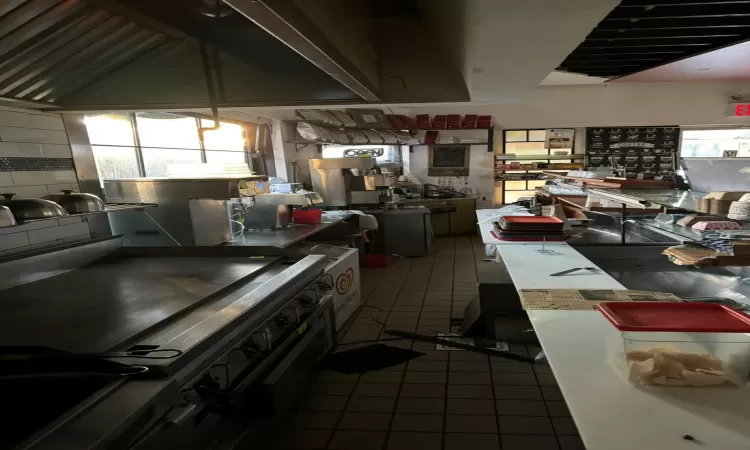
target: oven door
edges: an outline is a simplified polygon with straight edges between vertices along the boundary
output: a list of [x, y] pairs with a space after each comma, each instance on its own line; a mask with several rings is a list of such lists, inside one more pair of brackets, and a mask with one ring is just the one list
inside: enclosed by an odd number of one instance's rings
[[296, 408], [300, 400], [304, 398], [312, 384], [318, 376], [322, 360], [331, 349], [334, 343], [333, 304], [329, 299], [329, 304], [315, 320], [307, 320], [306, 330], [298, 330], [305, 335], [293, 346], [291, 350], [259, 384], [248, 389], [246, 393], [253, 409], [259, 408], [276, 416], [285, 415]]
[[[228, 449], [241, 448], [240, 443], [249, 441], [256, 447], [260, 439], [267, 439], [270, 433], [304, 397], [319, 373], [321, 361], [334, 345], [333, 301], [330, 293], [321, 299], [319, 308], [303, 324], [287, 337], [267, 359], [239, 382], [233, 389], [231, 405], [206, 415], [206, 406], [189, 403], [175, 406], [157, 425], [128, 447], [133, 450], [160, 450], [165, 448], [196, 449]], [[242, 358], [242, 352], [231, 352], [233, 358]]]

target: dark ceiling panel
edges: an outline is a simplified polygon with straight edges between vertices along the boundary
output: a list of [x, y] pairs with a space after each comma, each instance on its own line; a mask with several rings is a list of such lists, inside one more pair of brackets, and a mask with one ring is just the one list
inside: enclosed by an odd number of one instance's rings
[[623, 0], [559, 66], [559, 70], [595, 76], [618, 77], [750, 39], [750, 0], [709, 0], [680, 2], [676, 0]]

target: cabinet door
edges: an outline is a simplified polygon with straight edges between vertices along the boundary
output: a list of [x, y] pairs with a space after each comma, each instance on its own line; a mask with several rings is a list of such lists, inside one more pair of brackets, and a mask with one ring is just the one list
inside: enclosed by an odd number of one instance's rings
[[473, 199], [469, 199], [449, 202], [457, 207], [456, 211], [450, 214], [451, 224], [451, 230], [453, 234], [476, 234], [476, 201]]

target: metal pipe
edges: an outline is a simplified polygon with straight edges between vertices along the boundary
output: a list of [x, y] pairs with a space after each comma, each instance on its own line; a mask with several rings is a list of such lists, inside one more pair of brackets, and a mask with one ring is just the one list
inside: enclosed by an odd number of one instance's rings
[[[210, 104], [214, 126], [210, 127], [199, 127], [198, 131], [200, 142], [204, 143], [204, 132], [217, 130], [220, 128], [220, 124], [218, 110], [218, 102], [216, 96], [214, 77], [214, 70], [212, 62], [209, 57], [207, 46], [201, 42], [200, 47], [201, 59], [208, 91]], [[218, 64], [218, 57], [215, 62]]]

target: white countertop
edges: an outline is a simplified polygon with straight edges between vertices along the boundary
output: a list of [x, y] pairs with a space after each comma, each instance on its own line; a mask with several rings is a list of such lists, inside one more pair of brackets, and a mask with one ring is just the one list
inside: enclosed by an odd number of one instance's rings
[[541, 243], [527, 243], [523, 245], [501, 246], [497, 249], [504, 262], [517, 290], [524, 289], [627, 289], [601, 269], [596, 272], [588, 271], [580, 271], [560, 276], [550, 276], [552, 274], [575, 268], [596, 267], [593, 263], [567, 244], [563, 242], [556, 245], [545, 244], [544, 254], [539, 251], [543, 248]]
[[[750, 449], [750, 389], [633, 386], [615, 362], [624, 360], [621, 335], [598, 311], [528, 311], [529, 316], [586, 447], [589, 450], [744, 450]], [[699, 441], [692, 442], [682, 439], [687, 433]]]
[[[620, 333], [597, 311], [527, 311], [530, 319], [587, 449], [592, 450], [750, 450], [750, 389], [633, 386], [624, 374], [624, 358]], [[517, 289], [627, 289], [604, 272], [592, 273], [585, 271], [554, 277], [549, 274], [577, 267], [597, 267], [568, 244], [546, 245], [553, 254], [540, 254], [540, 243], [522, 243], [522, 245], [497, 245], [497, 251], [502, 258]], [[682, 439], [687, 434], [693, 436], [697, 441]]]
[[[517, 241], [503, 241], [496, 238], [492, 235], [492, 231], [494, 230], [493, 219], [499, 215], [532, 215], [527, 212], [506, 212], [503, 214], [502, 209], [504, 208], [498, 208], [494, 209], [481, 209], [476, 211], [478, 221], [478, 225], [481, 237], [484, 244], [499, 245], [525, 245], [531, 242]], [[565, 242], [558, 241], [553, 242], [547, 242], [546, 245], [558, 245]]]

